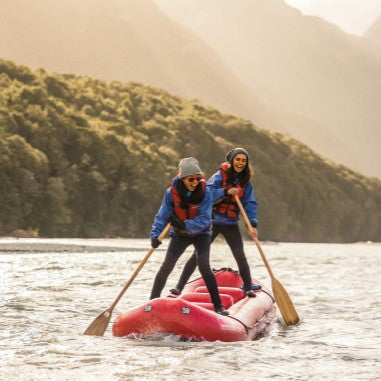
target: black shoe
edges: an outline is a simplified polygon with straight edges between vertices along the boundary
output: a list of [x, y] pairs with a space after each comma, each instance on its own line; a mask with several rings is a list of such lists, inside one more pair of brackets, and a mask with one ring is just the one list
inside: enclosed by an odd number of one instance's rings
[[247, 290], [249, 291], [245, 291], [246, 296], [250, 297], [248, 298], [254, 297], [254, 298], [256, 297], [256, 293], [252, 290]]
[[227, 310], [226, 310], [221, 306], [222, 307], [215, 308], [215, 312], [218, 314], [225, 316], [229, 315], [231, 313]]
[[[251, 288], [250, 289], [255, 291], [257, 290], [261, 290], [262, 288], [262, 286], [258, 284], [251, 284]], [[241, 285], [243, 286], [239, 287], [243, 290], [245, 290], [244, 284]]]
[[181, 292], [178, 288], [174, 288], [170, 290], [170, 293], [176, 295], [180, 295], [181, 293]]

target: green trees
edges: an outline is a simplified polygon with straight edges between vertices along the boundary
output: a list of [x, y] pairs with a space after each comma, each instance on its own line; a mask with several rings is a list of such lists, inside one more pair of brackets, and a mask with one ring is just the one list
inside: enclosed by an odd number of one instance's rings
[[47, 167], [48, 163], [47, 158], [42, 152], [30, 146], [22, 137], [15, 135], [7, 136], [0, 132], [0, 202], [2, 211], [0, 222], [0, 230], [4, 232], [10, 231], [18, 228], [29, 229], [39, 229], [39, 215], [42, 204], [42, 194], [44, 190], [44, 181], [47, 175]]
[[255, 168], [254, 185], [258, 201], [261, 239], [287, 241], [347, 242], [362, 240], [381, 241], [381, 184], [379, 180], [366, 178], [343, 167], [324, 161], [305, 146], [289, 138], [261, 130], [249, 122], [202, 105], [196, 101], [187, 101], [160, 90], [136, 83], [107, 82], [79, 76], [50, 74], [42, 70], [34, 71], [0, 60], [0, 235], [8, 234], [16, 229], [35, 229], [41, 236], [100, 237], [146, 237], [170, 179], [176, 174], [178, 161], [184, 156], [196, 156], [207, 177], [215, 172], [229, 149], [235, 146], [243, 146], [248, 149]]

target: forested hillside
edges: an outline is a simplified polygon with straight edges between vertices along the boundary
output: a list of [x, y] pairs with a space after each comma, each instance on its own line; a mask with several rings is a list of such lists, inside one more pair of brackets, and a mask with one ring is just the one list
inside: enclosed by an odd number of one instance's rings
[[218, 112], [195, 101], [190, 101], [175, 97], [163, 91], [137, 83], [108, 82], [69, 74], [59, 75], [40, 70], [36, 71], [0, 59], [0, 234], [5, 235], [17, 229], [34, 229], [42, 236], [57, 237], [146, 237], [165, 190], [176, 171], [178, 161], [184, 156], [196, 156], [207, 176], [215, 172], [229, 149], [236, 146], [243, 146], [248, 149], [255, 167], [254, 185], [259, 205], [260, 239], [282, 241], [349, 242], [363, 240], [381, 241], [381, 182], [376, 179], [369, 179], [347, 169], [324, 160], [305, 146], [286, 137], [257, 128], [251, 122]]

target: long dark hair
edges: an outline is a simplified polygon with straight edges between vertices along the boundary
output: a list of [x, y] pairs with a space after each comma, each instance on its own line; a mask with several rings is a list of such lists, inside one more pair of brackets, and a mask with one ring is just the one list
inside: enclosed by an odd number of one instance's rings
[[232, 185], [234, 185], [235, 180], [238, 178], [239, 184], [240, 182], [241, 187], [245, 187], [254, 175], [254, 169], [252, 165], [248, 163], [248, 156], [247, 158], [247, 162], [245, 167], [241, 172], [237, 173], [234, 169], [233, 162], [234, 158], [230, 161], [230, 166], [227, 170], [227, 184]]

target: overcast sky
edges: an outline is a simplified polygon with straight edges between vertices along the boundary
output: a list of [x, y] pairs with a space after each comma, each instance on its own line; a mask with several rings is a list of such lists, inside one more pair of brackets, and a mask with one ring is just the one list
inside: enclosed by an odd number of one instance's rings
[[323, 18], [328, 21], [336, 24], [346, 32], [354, 34], [361, 35], [367, 30], [381, 13], [381, 0], [283, 0], [287, 3], [292, 6], [299, 8], [304, 14], [315, 15]]

